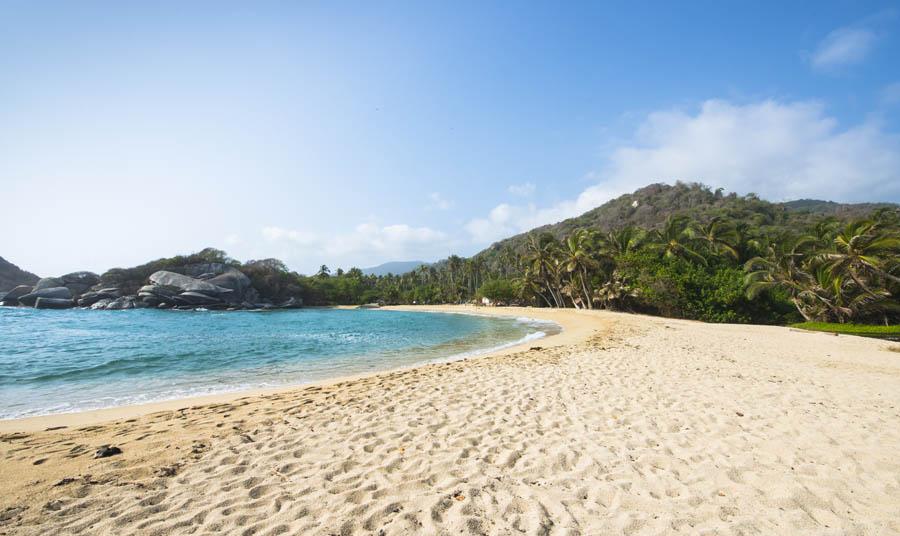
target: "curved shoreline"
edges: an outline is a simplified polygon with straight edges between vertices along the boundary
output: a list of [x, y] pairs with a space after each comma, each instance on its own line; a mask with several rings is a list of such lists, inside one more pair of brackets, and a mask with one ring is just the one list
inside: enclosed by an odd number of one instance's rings
[[[412, 309], [523, 316], [556, 321], [565, 331], [530, 348], [527, 344], [472, 359], [429, 365], [195, 405], [88, 425], [0, 434], [0, 531], [32, 536], [51, 533], [132, 534], [218, 533], [295, 534], [391, 534], [540, 533], [550, 526], [586, 534], [664, 534], [676, 529], [689, 533], [727, 533], [736, 527], [760, 534], [900, 533], [897, 517], [900, 435], [900, 363], [895, 342], [795, 331], [785, 327], [715, 324], [598, 311], [493, 309], [456, 306]], [[113, 458], [94, 458], [103, 444], [122, 449]]]
[[[0, 419], [0, 433], [33, 432], [49, 428], [86, 426], [118, 420], [138, 417], [155, 413], [229, 402], [248, 398], [287, 393], [313, 387], [325, 387], [338, 383], [363, 379], [431, 365], [506, 354], [535, 342], [524, 338], [497, 346], [474, 350], [470, 353], [451, 355], [411, 365], [400, 366], [376, 371], [345, 375], [302, 383], [263, 388], [240, 389], [212, 394], [168, 399], [143, 403], [79, 411], [4, 419]], [[567, 332], [566, 326], [554, 319], [557, 315], [544, 313], [530, 314], [543, 309], [515, 307], [506, 308], [465, 306], [388, 306], [378, 310], [449, 314], [459, 314], [511, 318], [527, 318], [538, 321], [550, 322], [558, 326], [559, 333], [546, 334], [538, 340], [543, 342]], [[357, 309], [350, 306], [338, 306], [337, 309]], [[520, 312], [515, 314], [510, 311]]]

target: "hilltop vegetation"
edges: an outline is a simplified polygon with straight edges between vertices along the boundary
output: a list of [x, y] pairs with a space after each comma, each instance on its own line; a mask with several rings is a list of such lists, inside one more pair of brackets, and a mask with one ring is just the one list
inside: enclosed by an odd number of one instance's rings
[[529, 235], [547, 233], [560, 241], [577, 229], [584, 229], [604, 232], [631, 227], [653, 230], [662, 227], [669, 218], [683, 216], [700, 223], [707, 223], [716, 217], [751, 228], [760, 234], [769, 234], [780, 229], [808, 228], [822, 218], [831, 217], [841, 222], [870, 217], [879, 211], [898, 212], [898, 206], [890, 203], [843, 204], [827, 201], [805, 199], [781, 203], [772, 203], [752, 194], [741, 196], [719, 189], [713, 190], [701, 184], [679, 182], [674, 185], [652, 184], [612, 200], [579, 216], [549, 225], [499, 241], [477, 255], [492, 267], [499, 263], [508, 249], [518, 255], [525, 253]]

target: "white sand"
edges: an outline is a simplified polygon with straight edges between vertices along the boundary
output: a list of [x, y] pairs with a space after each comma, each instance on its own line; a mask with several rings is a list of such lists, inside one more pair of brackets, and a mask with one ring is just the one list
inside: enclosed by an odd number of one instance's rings
[[[598, 312], [481, 309], [485, 312], [552, 319], [564, 326], [564, 334], [533, 343], [543, 350], [518, 349], [469, 360], [197, 405], [199, 401], [136, 408], [5, 422], [0, 427], [0, 534], [671, 534], [900, 534], [900, 354], [884, 341], [799, 332], [775, 327], [717, 325]], [[124, 454], [95, 461], [92, 452], [106, 442], [122, 447]], [[65, 430], [37, 431], [66, 424]]]

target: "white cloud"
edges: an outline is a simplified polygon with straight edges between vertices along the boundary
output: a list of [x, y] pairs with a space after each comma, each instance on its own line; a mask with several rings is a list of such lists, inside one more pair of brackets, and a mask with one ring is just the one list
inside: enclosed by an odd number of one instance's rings
[[535, 193], [536, 187], [535, 183], [529, 182], [524, 183], [520, 184], [509, 185], [508, 190], [511, 194], [523, 197], [529, 197]]
[[498, 205], [485, 217], [472, 220], [465, 226], [473, 242], [484, 243], [583, 213], [614, 197], [654, 182], [695, 181], [741, 193], [754, 192], [771, 201], [809, 197], [843, 201], [900, 200], [900, 135], [885, 131], [877, 119], [871, 118], [859, 124], [844, 128], [816, 102], [781, 102], [770, 100], [742, 105], [720, 100], [704, 101], [697, 111], [669, 110], [649, 114], [636, 130], [633, 139], [611, 150], [603, 168], [589, 175], [599, 180], [574, 199], [541, 208], [532, 205]]
[[429, 209], [448, 210], [453, 207], [453, 202], [444, 198], [439, 192], [434, 192], [429, 195], [430, 202], [428, 206]]
[[833, 31], [821, 42], [811, 58], [813, 67], [823, 70], [828, 70], [851, 64], [858, 63], [865, 59], [875, 44], [876, 36], [874, 32], [865, 28], [844, 27]]
[[356, 226], [352, 231], [340, 233], [319, 234], [306, 231], [289, 229], [275, 226], [264, 227], [261, 231], [262, 237], [271, 245], [281, 247], [280, 253], [290, 265], [309, 270], [311, 266], [324, 260], [345, 267], [377, 264], [389, 260], [401, 260], [425, 255], [446, 256], [450, 242], [445, 233], [426, 227], [414, 227], [404, 224], [396, 224], [383, 226], [369, 222]]
[[240, 236], [236, 234], [231, 234], [226, 236], [224, 240], [225, 244], [229, 246], [233, 246], [241, 244], [242, 240]]

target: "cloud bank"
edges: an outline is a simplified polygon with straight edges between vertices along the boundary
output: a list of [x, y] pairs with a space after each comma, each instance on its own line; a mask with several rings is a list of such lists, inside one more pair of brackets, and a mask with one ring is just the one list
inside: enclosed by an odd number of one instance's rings
[[695, 181], [741, 193], [754, 192], [767, 199], [781, 200], [811, 197], [843, 201], [900, 200], [900, 135], [885, 131], [877, 117], [842, 129], [818, 101], [784, 102], [769, 100], [746, 104], [736, 104], [723, 100], [707, 100], [696, 111], [672, 110], [651, 113], [640, 124], [629, 142], [621, 145], [608, 154], [604, 168], [589, 175], [599, 177], [599, 182], [583, 190], [577, 198], [548, 206], [499, 204], [484, 217], [471, 219], [465, 227], [473, 242], [486, 243], [545, 224], [581, 214], [617, 196], [653, 182]]
[[312, 259], [322, 260], [326, 259], [337, 266], [348, 268], [352, 266], [365, 267], [390, 260], [414, 258], [423, 255], [435, 258], [445, 256], [450, 242], [446, 234], [428, 227], [415, 227], [404, 224], [397, 224], [382, 226], [369, 222], [356, 226], [351, 232], [322, 234], [276, 226], [266, 226], [261, 231], [261, 236], [266, 243], [280, 250], [283, 259], [292, 265], [303, 266]]

